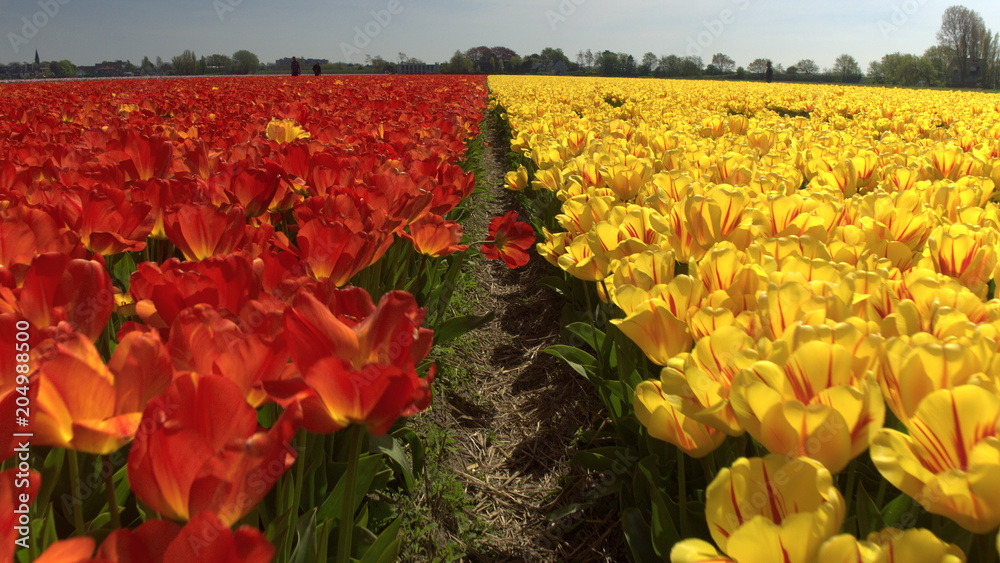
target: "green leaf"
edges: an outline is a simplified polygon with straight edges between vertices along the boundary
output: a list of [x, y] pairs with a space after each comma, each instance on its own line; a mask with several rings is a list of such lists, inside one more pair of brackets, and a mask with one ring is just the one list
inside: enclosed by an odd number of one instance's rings
[[62, 448], [52, 448], [46, 456], [41, 472], [41, 486], [39, 492], [33, 502], [38, 506], [47, 506], [51, 498], [53, 492], [59, 481], [63, 468], [66, 450]]
[[406, 455], [404, 450], [392, 435], [374, 436], [370, 436], [370, 445], [377, 451], [385, 454], [394, 463], [398, 470], [395, 473], [401, 474], [405, 491], [409, 494], [414, 488], [415, 482], [410, 462]]
[[412, 459], [412, 469], [415, 474], [422, 474], [424, 470], [425, 460], [425, 449], [423, 443], [418, 435], [410, 428], [403, 427], [393, 432], [393, 436], [398, 439], [404, 441], [409, 445]]
[[681, 541], [680, 536], [671, 516], [669, 507], [660, 491], [654, 486], [649, 489], [651, 504], [651, 536], [653, 547], [659, 559], [664, 560], [668, 558], [673, 545]]
[[857, 537], [861, 538], [866, 537], [872, 532], [880, 530], [885, 527], [883, 520], [879, 511], [865, 489], [862, 483], [858, 482], [857, 491], [855, 499], [856, 503], [856, 512], [858, 519], [858, 532]]
[[590, 323], [582, 322], [576, 322], [566, 327], [567, 331], [579, 338], [589, 345], [595, 351], [599, 351], [603, 346], [605, 338], [605, 333], [595, 328]]
[[318, 509], [314, 508], [304, 514], [300, 517], [296, 525], [297, 542], [294, 550], [291, 555], [290, 563], [314, 563], [317, 559], [316, 517]]
[[[362, 455], [358, 462], [358, 474], [354, 494], [355, 510], [368, 492], [373, 481], [379, 471], [379, 466], [383, 461], [381, 455]], [[342, 500], [344, 496], [345, 480], [343, 476], [338, 481], [334, 489], [321, 506], [317, 515], [317, 519], [324, 520], [340, 515]]]
[[573, 514], [580, 513], [588, 509], [599, 506], [599, 504], [595, 502], [590, 502], [588, 503], [575, 503], [564, 506], [545, 515], [548, 520], [552, 522], [555, 522]]
[[568, 299], [572, 294], [572, 285], [564, 277], [550, 276], [541, 279], [536, 282], [537, 284], [551, 289], [558, 294]]
[[589, 380], [593, 381], [597, 366], [597, 362], [593, 356], [577, 348], [564, 345], [553, 345], [542, 351], [563, 360], [575, 371]]
[[659, 560], [651, 542], [651, 529], [649, 525], [643, 518], [641, 511], [636, 506], [622, 510], [622, 526], [633, 561], [655, 561]]
[[449, 342], [467, 333], [475, 330], [494, 320], [495, 316], [495, 312], [491, 311], [485, 315], [481, 316], [470, 315], [457, 317], [447, 320], [434, 329], [434, 344], [439, 346]]
[[360, 563], [380, 563], [383, 561], [395, 561], [398, 554], [399, 542], [398, 536], [402, 520], [402, 515], [393, 520], [371, 545], [360, 559]]
[[126, 252], [121, 254], [115, 262], [112, 269], [112, 277], [120, 283], [124, 291], [128, 291], [129, 287], [129, 281], [131, 276], [137, 269], [136, 265], [130, 253]]
[[[904, 529], [912, 527], [916, 520], [911, 511], [915, 503], [911, 497], [904, 493], [902, 493], [884, 506], [881, 512], [881, 519], [886, 525]], [[911, 518], [905, 518], [909, 512]], [[904, 520], [912, 520], [909, 522], [904, 522]]]

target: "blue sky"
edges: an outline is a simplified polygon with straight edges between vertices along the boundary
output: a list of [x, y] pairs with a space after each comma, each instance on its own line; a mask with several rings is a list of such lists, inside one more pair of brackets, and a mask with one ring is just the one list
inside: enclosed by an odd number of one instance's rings
[[[788, 67], [801, 59], [812, 59], [822, 68], [831, 67], [838, 54], [851, 53], [866, 69], [868, 62], [891, 52], [921, 53], [934, 43], [943, 11], [951, 3], [928, 0], [793, 2], [782, 0], [714, 0], [699, 2], [640, 0], [505, 0], [3, 0], [0, 6], [0, 62], [30, 61], [36, 49], [43, 60], [68, 59], [80, 66], [118, 58], [139, 63], [143, 56], [169, 58], [191, 48], [198, 56], [249, 49], [264, 62], [291, 55], [363, 62], [366, 55], [395, 60], [399, 52], [431, 62], [445, 62], [457, 48], [463, 50], [479, 45], [506, 46], [524, 56], [549, 47], [560, 47], [573, 60], [579, 50], [629, 52], [639, 60], [647, 50], [658, 55], [700, 54], [707, 64], [716, 52], [726, 53], [742, 66], [761, 56]], [[962, 4], [979, 12], [992, 30], [1000, 30], [1000, 8], [996, 0], [967, 0]]]

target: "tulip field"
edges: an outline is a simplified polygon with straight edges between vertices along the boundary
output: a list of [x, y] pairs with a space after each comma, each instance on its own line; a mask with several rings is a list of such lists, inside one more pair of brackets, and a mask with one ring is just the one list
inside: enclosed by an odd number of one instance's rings
[[[516, 269], [535, 259], [552, 264], [543, 283], [564, 300], [560, 343], [545, 349], [593, 386], [607, 423], [586, 431], [591, 448], [574, 452], [573, 462], [603, 479], [598, 494], [618, 503], [620, 527], [631, 561], [846, 562], [997, 561], [1000, 520], [1000, 138], [1000, 95], [984, 93], [727, 82], [508, 76], [328, 76], [215, 78], [11, 84], [0, 88], [0, 532], [0, 563], [389, 562], [399, 558], [404, 514], [388, 500], [421, 488], [425, 446], [405, 421], [433, 405], [436, 349], [489, 323], [494, 316], [456, 316], [451, 304], [462, 270], [482, 258]], [[508, 137], [512, 164], [504, 183], [519, 206], [491, 219], [484, 241], [465, 234], [470, 196], [485, 189], [476, 169], [484, 118]]]
[[997, 296], [1000, 213], [994, 191], [1000, 180], [1000, 97], [992, 94], [765, 84], [491, 77], [489, 81], [495, 110], [506, 118], [521, 166], [506, 175], [509, 189], [529, 192], [543, 238], [537, 252], [564, 273], [548, 282], [583, 308], [578, 322], [563, 327], [571, 344], [549, 349], [597, 386], [613, 422], [619, 445], [592, 452], [581, 461], [604, 471], [613, 459], [617, 463], [623, 528], [636, 561], [933, 561], [996, 560], [1000, 513], [1000, 301]]

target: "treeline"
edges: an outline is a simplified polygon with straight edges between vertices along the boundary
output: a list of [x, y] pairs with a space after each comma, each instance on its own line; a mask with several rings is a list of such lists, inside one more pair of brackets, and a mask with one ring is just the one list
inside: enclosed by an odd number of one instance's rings
[[[877, 84], [907, 86], [952, 86], [1000, 89], [1000, 35], [987, 28], [981, 14], [957, 4], [944, 11], [941, 29], [936, 33], [937, 44], [930, 47], [921, 55], [892, 53], [870, 63], [866, 73], [854, 57], [848, 54], [839, 55], [831, 67], [821, 69], [812, 59], [803, 59], [788, 67], [778, 64], [773, 65], [773, 80], [779, 81], [858, 83], [864, 81]], [[522, 57], [510, 48], [480, 46], [464, 51], [456, 51], [448, 62], [440, 67], [444, 73], [592, 74], [606, 76], [676, 78], [708, 77], [739, 80], [762, 79], [770, 59], [757, 58], [745, 67], [736, 65], [733, 59], [724, 53], [715, 53], [707, 64], [700, 56], [657, 55], [649, 51], [638, 60], [631, 54], [623, 52], [580, 50], [572, 60], [559, 48], [550, 48]]]

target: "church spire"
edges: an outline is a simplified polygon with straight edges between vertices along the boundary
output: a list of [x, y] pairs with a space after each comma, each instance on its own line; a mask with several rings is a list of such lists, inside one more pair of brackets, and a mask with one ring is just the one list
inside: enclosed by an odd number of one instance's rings
[[40, 60], [39, 55], [37, 50], [36, 48], [35, 55], [35, 65], [40, 65]]

